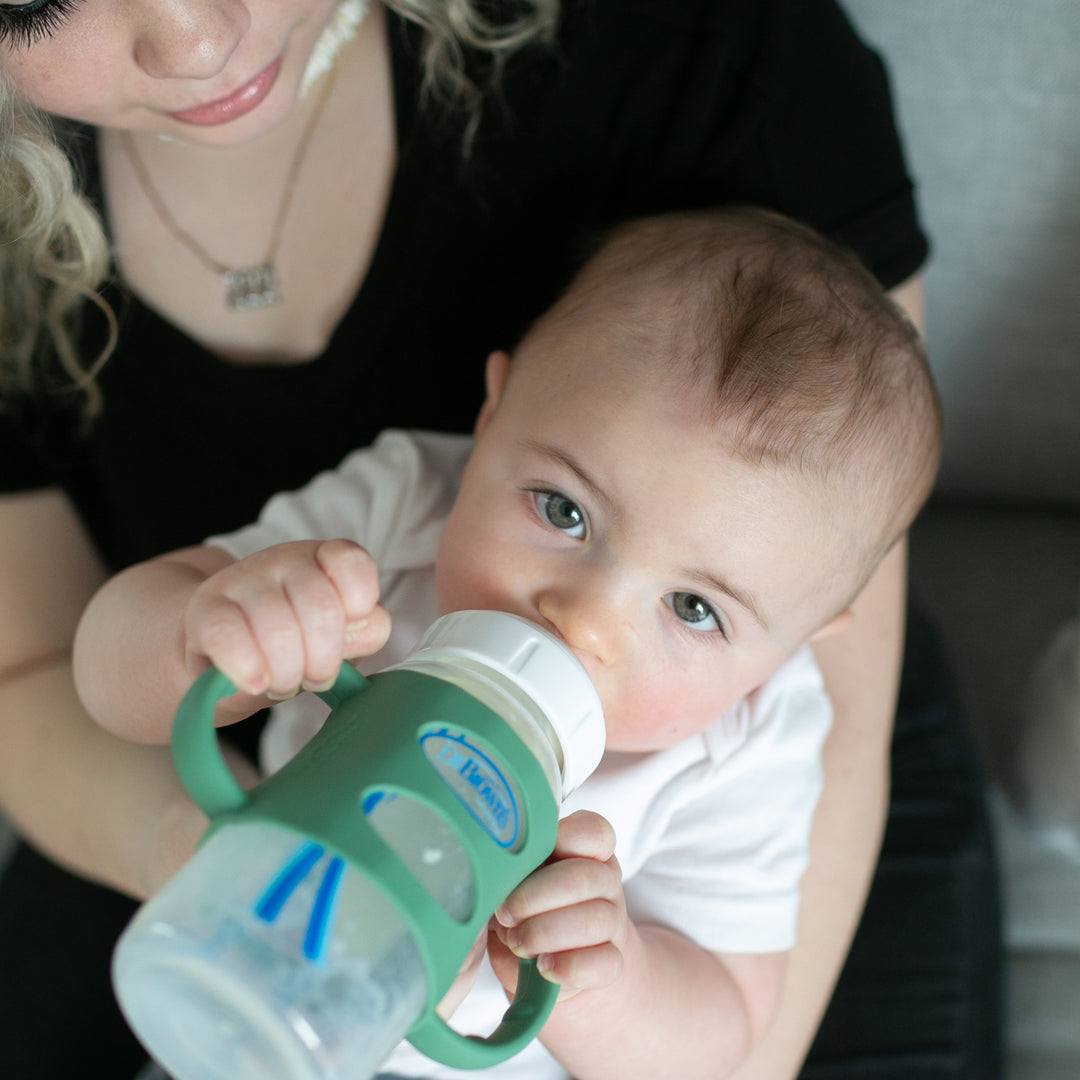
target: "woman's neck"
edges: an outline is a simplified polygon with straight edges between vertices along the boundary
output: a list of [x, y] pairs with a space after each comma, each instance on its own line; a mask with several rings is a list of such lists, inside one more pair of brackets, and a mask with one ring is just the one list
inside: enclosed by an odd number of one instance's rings
[[[319, 81], [283, 122], [259, 137], [226, 149], [141, 136], [132, 140], [145, 170], [143, 178], [116, 132], [103, 132], [100, 147], [106, 206], [121, 276], [135, 294], [196, 341], [231, 362], [297, 363], [318, 357], [364, 279], [381, 229], [396, 163], [393, 86], [384, 11], [375, 4], [355, 39], [341, 51], [329, 96], [322, 100], [326, 82]], [[265, 262], [286, 193], [289, 197], [275, 259], [282, 302], [266, 309], [232, 311], [224, 306], [222, 278], [177, 235], [177, 228], [215, 263], [248, 268]], [[160, 203], [148, 196], [147, 177]]]

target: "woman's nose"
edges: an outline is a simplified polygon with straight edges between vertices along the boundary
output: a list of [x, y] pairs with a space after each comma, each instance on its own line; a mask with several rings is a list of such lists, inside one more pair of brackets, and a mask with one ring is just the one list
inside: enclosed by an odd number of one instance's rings
[[208, 79], [220, 73], [249, 28], [250, 18], [246, 0], [143, 0], [141, 21], [135, 35], [134, 54], [137, 65], [152, 78]]

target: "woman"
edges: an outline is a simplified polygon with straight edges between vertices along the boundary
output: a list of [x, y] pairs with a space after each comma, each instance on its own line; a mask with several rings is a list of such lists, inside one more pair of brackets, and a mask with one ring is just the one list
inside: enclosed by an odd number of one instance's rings
[[[89, 722], [73, 694], [67, 653], [81, 607], [109, 571], [249, 521], [270, 492], [297, 485], [390, 425], [467, 430], [481, 396], [481, 361], [493, 345], [510, 343], [554, 295], [591, 233], [617, 219], [667, 209], [734, 201], [770, 204], [849, 242], [919, 320], [918, 269], [925, 256], [880, 68], [828, 0], [696, 0], [497, 3], [492, 27], [464, 0], [336, 5], [336, 0], [38, 0], [0, 4], [0, 58], [8, 128], [2, 152], [4, 393], [0, 563], [0, 574], [1, 804], [34, 846], [20, 848], [0, 888], [0, 1012], [12, 1027], [0, 1053], [4, 1076], [132, 1075], [143, 1056], [118, 1019], [107, 984], [108, 953], [136, 898], [153, 890], [191, 851], [201, 825], [161, 749], [116, 743]], [[938, 879], [900, 875], [886, 861], [845, 982], [804, 1075], [890, 1075], [992, 1077], [992, 1060], [971, 1056], [981, 1040], [962, 1018], [986, 1013], [973, 988], [994, 985], [971, 960], [992, 955], [993, 927], [975, 941], [967, 907], [947, 900], [989, 889], [975, 781], [929, 652], [916, 669], [928, 689], [910, 683], [897, 746], [934, 797], [926, 815], [943, 869]], [[783, 1014], [740, 1078], [796, 1076], [855, 928], [880, 841], [903, 622], [904, 555], [897, 550], [857, 603], [862, 633], [839, 637], [818, 653], [838, 710]], [[69, 194], [64, 169], [30, 106], [53, 116], [88, 199]], [[930, 898], [939, 933], [919, 952], [923, 926], [907, 902], [911, 888]], [[944, 970], [929, 1010], [918, 1010], [928, 968]], [[105, 275], [109, 249], [116, 263], [100, 307], [84, 301]], [[898, 834], [906, 855], [926, 848], [922, 827]], [[906, 775], [895, 774], [896, 802], [903, 813]], [[252, 731], [229, 732], [249, 749]]]

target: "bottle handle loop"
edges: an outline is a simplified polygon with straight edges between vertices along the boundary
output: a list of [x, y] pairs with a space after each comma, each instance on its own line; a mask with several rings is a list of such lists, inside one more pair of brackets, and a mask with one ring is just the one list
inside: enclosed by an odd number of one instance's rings
[[[559, 987], [540, 976], [535, 959], [519, 959], [517, 988], [513, 999], [497, 1029], [486, 1037], [462, 1035], [444, 1022], [431, 1007], [409, 1032], [407, 1038], [421, 1053], [452, 1067], [464, 1069], [488, 1068], [517, 1054], [538, 1035], [557, 1001]], [[245, 809], [250, 798], [229, 770], [221, 751], [213, 718], [216, 703], [237, 690], [228, 677], [211, 667], [194, 681], [177, 710], [172, 735], [172, 752], [180, 780], [199, 807], [212, 819]], [[369, 681], [349, 665], [343, 663], [333, 687], [317, 695], [334, 708], [367, 687]]]
[[497, 1028], [487, 1037], [465, 1036], [456, 1031], [433, 1012], [408, 1034], [408, 1040], [421, 1052], [442, 1063], [458, 1069], [476, 1069], [489, 1067], [508, 1059], [523, 1049], [537, 1036], [547, 1020], [558, 998], [559, 986], [548, 981], [540, 974], [534, 959], [519, 959], [517, 985], [514, 998]]
[[[222, 699], [236, 692], [236, 687], [223, 673], [212, 667], [197, 678], [184, 696], [176, 713], [171, 739], [173, 758], [182, 783], [199, 807], [212, 819], [222, 814], [239, 810], [248, 804], [248, 797], [229, 769], [221, 752], [213, 719], [216, 704]], [[368, 686], [368, 680], [350, 665], [343, 662], [332, 688], [318, 695], [333, 708]]]

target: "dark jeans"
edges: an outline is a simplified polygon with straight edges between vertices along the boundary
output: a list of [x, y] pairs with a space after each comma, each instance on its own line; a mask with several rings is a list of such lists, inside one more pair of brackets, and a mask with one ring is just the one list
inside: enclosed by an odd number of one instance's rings
[[[893, 794], [883, 854], [860, 930], [834, 998], [802, 1076], [808, 1080], [994, 1080], [1001, 1076], [1001, 958], [997, 883], [980, 776], [955, 697], [932, 635], [919, 619], [911, 618], [893, 761]], [[110, 948], [135, 909], [131, 901], [68, 874], [22, 845], [0, 883], [0, 1078], [17, 1080], [123, 1080], [134, 1075], [146, 1057], [115, 1008], [108, 977]]]
[[864, 914], [837, 989], [800, 1077], [806, 1080], [999, 1080], [1004, 1070], [1003, 957], [998, 877], [982, 778], [952, 685], [932, 632], [923, 620], [910, 611], [905, 659], [892, 752], [892, 794], [882, 852]]

